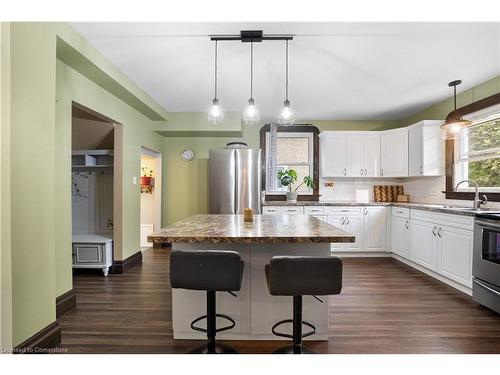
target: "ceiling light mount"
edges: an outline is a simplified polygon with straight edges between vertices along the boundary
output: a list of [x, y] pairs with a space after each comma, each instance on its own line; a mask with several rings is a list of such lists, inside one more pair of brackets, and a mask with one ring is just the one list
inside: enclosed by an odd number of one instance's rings
[[276, 34], [264, 35], [262, 30], [241, 30], [239, 35], [210, 35], [211, 40], [216, 41], [240, 41], [244, 43], [251, 42], [260, 42], [268, 40], [293, 40], [293, 35], [285, 34], [286, 35]]

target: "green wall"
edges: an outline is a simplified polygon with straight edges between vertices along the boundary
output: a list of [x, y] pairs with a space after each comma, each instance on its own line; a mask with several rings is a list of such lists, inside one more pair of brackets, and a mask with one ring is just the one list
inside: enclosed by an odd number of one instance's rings
[[7, 23], [0, 23], [0, 324], [1, 328], [0, 341], [0, 348], [10, 348], [12, 345], [12, 287], [11, 242], [10, 175], [10, 25]]
[[56, 118], [56, 145], [55, 149], [56, 167], [56, 188], [55, 193], [57, 198], [55, 203], [56, 215], [56, 295], [60, 295], [72, 288], [71, 265], [71, 116], [71, 107], [73, 101], [91, 109], [121, 124], [123, 131], [123, 169], [122, 181], [123, 187], [121, 192], [122, 218], [121, 223], [114, 223], [121, 226], [121, 240], [115, 235], [116, 243], [121, 243], [121, 251], [115, 251], [115, 260], [123, 260], [140, 250], [139, 230], [140, 226], [140, 186], [132, 184], [133, 176], [140, 176], [140, 163], [141, 145], [159, 152], [163, 152], [163, 137], [153, 131], [153, 122], [133, 108], [62, 62], [58, 60], [56, 66], [57, 75]]
[[[457, 95], [457, 106], [458, 108], [500, 92], [500, 76], [496, 77], [476, 86]], [[422, 120], [438, 120], [445, 119], [448, 114], [453, 110], [453, 98], [451, 97], [409, 117], [401, 120], [401, 126], [404, 126], [412, 124]]]
[[[164, 120], [166, 112], [102, 56], [77, 33], [65, 23], [11, 23], [2, 26], [10, 29], [8, 54], [10, 54], [10, 87], [6, 87], [2, 80], [2, 93], [7, 90], [10, 117], [5, 124], [2, 112], [2, 187], [6, 173], [13, 188], [7, 196], [2, 188], [2, 217], [4, 204], [11, 207], [10, 223], [11, 251], [4, 250], [4, 238], [2, 234], [2, 268], [5, 253], [11, 255], [12, 301], [10, 306], [2, 304], [2, 309], [12, 310], [12, 346], [17, 345], [45, 327], [55, 321], [55, 298], [71, 288], [71, 101], [75, 101], [107, 116], [122, 124], [123, 150], [121, 177], [122, 189], [118, 192], [122, 205], [121, 231], [115, 240], [121, 249], [116, 259], [123, 259], [140, 250], [139, 238], [140, 204], [139, 185], [132, 185], [132, 177], [140, 175], [140, 147], [145, 146], [162, 152], [164, 138], [152, 131], [166, 126]], [[10, 161], [3, 158], [4, 150], [9, 150]], [[1, 220], [2, 231], [8, 226], [8, 220]], [[11, 135], [4, 139], [4, 130]], [[2, 303], [5, 295], [2, 282]], [[3, 145], [7, 139], [7, 148]]]

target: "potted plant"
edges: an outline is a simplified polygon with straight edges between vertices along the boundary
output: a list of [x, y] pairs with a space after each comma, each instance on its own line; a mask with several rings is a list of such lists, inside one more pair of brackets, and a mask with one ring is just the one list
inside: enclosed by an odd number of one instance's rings
[[152, 193], [152, 189], [154, 185], [154, 181], [153, 172], [152, 170], [146, 167], [142, 167], [141, 169], [142, 171], [142, 175], [140, 179], [141, 185], [141, 192], [148, 193]]
[[292, 189], [293, 184], [297, 181], [297, 174], [295, 170], [292, 169], [288, 170], [283, 170], [278, 172], [277, 177], [280, 181], [282, 186], [288, 187], [289, 189], [286, 194], [287, 198], [287, 201], [292, 202], [297, 202], [297, 194], [298, 196], [297, 190], [304, 184], [310, 189], [315, 187], [313, 180], [310, 176], [305, 176], [300, 184], [293, 190]]

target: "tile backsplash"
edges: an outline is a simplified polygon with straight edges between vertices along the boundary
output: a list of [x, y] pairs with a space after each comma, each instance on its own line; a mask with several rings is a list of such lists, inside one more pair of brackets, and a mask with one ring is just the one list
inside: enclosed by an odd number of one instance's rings
[[[353, 179], [343, 178], [339, 179], [331, 178], [320, 179], [320, 187], [321, 201], [358, 201], [356, 194], [357, 190], [363, 190], [367, 192], [370, 201], [374, 201], [373, 185], [403, 185], [405, 193], [410, 195], [410, 201], [413, 202], [435, 204], [446, 204], [460, 206], [472, 206], [472, 201], [454, 200], [447, 200], [442, 192], [445, 186], [445, 176], [438, 177], [427, 177], [383, 179]], [[491, 208], [500, 208], [500, 202], [489, 202], [486, 207]], [[325, 183], [330, 183], [333, 182], [333, 186], [325, 186]]]

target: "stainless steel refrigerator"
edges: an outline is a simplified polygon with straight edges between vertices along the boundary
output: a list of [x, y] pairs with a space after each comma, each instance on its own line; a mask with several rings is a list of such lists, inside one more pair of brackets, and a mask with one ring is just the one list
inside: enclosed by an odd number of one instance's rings
[[209, 213], [214, 214], [243, 214], [244, 208], [252, 208], [255, 214], [261, 212], [260, 192], [261, 184], [261, 150], [251, 149], [211, 149], [209, 152], [209, 167], [208, 171], [209, 185]]

